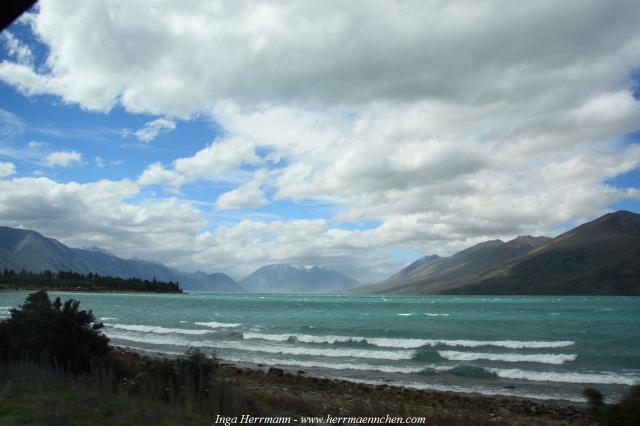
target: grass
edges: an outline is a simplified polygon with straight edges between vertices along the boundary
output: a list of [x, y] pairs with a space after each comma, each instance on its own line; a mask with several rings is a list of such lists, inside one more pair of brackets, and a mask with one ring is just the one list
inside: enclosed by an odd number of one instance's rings
[[[357, 416], [425, 416], [428, 424], [457, 426], [476, 425], [544, 425], [591, 424], [582, 415], [572, 421], [555, 408], [530, 402], [438, 392], [428, 392], [382, 386], [373, 386], [287, 373], [277, 376], [258, 371], [219, 366], [215, 361], [195, 352], [179, 359], [163, 359], [147, 357], [133, 352], [114, 351], [108, 363], [95, 367], [93, 373], [74, 377], [64, 372], [32, 363], [23, 362], [0, 366], [0, 425], [96, 425], [161, 425], [172, 426], [211, 425], [216, 416], [238, 416], [244, 414], [255, 416]], [[536, 406], [537, 415], [528, 413], [529, 406]], [[508, 407], [506, 416], [499, 411]]]
[[168, 404], [160, 400], [146, 397], [142, 395], [136, 396], [121, 392], [117, 393], [105, 388], [103, 384], [86, 379], [74, 380], [65, 375], [43, 370], [33, 366], [22, 366], [9, 371], [5, 369], [0, 380], [0, 422], [1, 426], [24, 425], [68, 426], [105, 425], [113, 426], [160, 425], [169, 426], [176, 425], [197, 425], [210, 424], [209, 416], [192, 408]]

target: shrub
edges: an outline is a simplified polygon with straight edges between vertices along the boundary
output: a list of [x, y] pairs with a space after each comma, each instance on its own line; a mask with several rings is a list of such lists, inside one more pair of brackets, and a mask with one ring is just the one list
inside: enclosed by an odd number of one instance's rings
[[585, 388], [582, 393], [587, 400], [588, 405], [591, 410], [596, 410], [600, 408], [605, 406], [602, 393], [596, 389], [592, 388]]
[[634, 385], [619, 403], [608, 405], [604, 403], [602, 394], [598, 391], [592, 388], [587, 388], [583, 390], [583, 395], [587, 398], [592, 419], [605, 426], [615, 426], [640, 425], [640, 385]]
[[71, 299], [62, 303], [59, 297], [52, 304], [46, 291], [42, 290], [29, 295], [20, 309], [12, 309], [10, 318], [0, 323], [0, 360], [7, 362], [24, 360], [52, 365], [63, 370], [77, 373], [90, 371], [92, 360], [105, 354], [110, 350], [108, 338], [101, 333], [102, 323], [97, 323], [92, 312], [79, 309], [79, 302]]
[[640, 385], [634, 385], [619, 403], [609, 406], [602, 422], [604, 425], [640, 425]]

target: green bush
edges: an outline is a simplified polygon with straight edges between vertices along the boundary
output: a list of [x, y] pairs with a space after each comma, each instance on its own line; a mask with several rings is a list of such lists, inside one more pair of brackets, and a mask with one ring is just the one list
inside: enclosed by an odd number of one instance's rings
[[102, 323], [97, 323], [92, 312], [79, 309], [79, 302], [72, 299], [63, 302], [58, 297], [52, 304], [46, 291], [42, 290], [29, 295], [20, 309], [12, 309], [10, 318], [0, 323], [0, 361], [7, 362], [27, 361], [51, 365], [62, 370], [74, 373], [89, 372], [94, 359], [105, 354], [110, 350], [108, 338], [101, 333]]

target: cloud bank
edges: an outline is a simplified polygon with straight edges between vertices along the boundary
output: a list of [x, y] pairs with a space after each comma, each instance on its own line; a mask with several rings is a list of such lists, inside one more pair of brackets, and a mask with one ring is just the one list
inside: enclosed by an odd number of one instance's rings
[[[88, 210], [93, 217], [82, 232], [55, 227], [71, 241], [87, 246], [90, 240], [125, 254], [139, 253], [189, 269], [222, 269], [240, 275], [262, 264], [279, 261], [333, 266], [366, 281], [382, 278], [403, 264], [389, 254], [395, 247], [443, 255], [483, 240], [529, 233], [552, 233], [573, 222], [597, 216], [622, 199], [638, 199], [638, 188], [612, 186], [611, 180], [640, 166], [640, 146], [624, 136], [639, 129], [640, 113], [633, 75], [640, 65], [640, 9], [635, 1], [540, 1], [524, 4], [502, 1], [353, 1], [349, 2], [285, 1], [238, 2], [226, 1], [158, 1], [153, 5], [121, 0], [98, 2], [50, 0], [42, 3], [29, 25], [38, 39], [50, 49], [44, 66], [37, 67], [19, 40], [7, 39], [16, 60], [0, 62], [0, 79], [28, 95], [49, 94], [87, 110], [105, 112], [119, 106], [130, 112], [159, 116], [134, 134], [145, 143], [174, 128], [180, 120], [211, 119], [223, 132], [203, 148], [164, 164], [152, 160], [144, 171], [127, 182], [95, 183], [94, 192], [112, 185], [137, 193], [155, 184], [166, 187], [175, 194], [200, 180], [234, 186], [210, 201], [217, 212], [282, 205], [329, 205], [331, 213], [322, 219], [286, 216], [275, 219], [248, 218], [234, 223], [212, 222], [207, 213], [178, 198], [150, 203], [183, 221], [183, 227], [155, 222], [147, 204], [116, 196], [106, 212]], [[16, 200], [30, 205], [29, 214], [6, 211], [0, 217], [12, 223], [49, 229], [67, 213], [38, 211], [53, 192], [67, 197], [84, 190], [76, 184], [40, 181]], [[4, 182], [3, 197], [16, 196], [16, 179]], [[121, 231], [113, 234], [94, 224], [100, 219]], [[172, 249], [164, 248], [163, 235], [172, 235]]]

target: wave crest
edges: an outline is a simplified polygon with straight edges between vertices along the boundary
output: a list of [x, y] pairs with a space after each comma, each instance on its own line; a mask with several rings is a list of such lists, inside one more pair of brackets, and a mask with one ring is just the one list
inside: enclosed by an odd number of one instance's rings
[[492, 346], [514, 349], [558, 348], [574, 345], [575, 341], [521, 341], [509, 340], [491, 341], [469, 340], [424, 339], [412, 338], [395, 338], [325, 335], [314, 335], [290, 333], [274, 334], [269, 334], [254, 332], [247, 332], [243, 334], [244, 339], [259, 339], [273, 341], [288, 341], [292, 338], [299, 342], [308, 343], [330, 344], [343, 343], [367, 343], [374, 346], [389, 348], [416, 349], [427, 346], [471, 347]]
[[194, 322], [195, 326], [196, 325], [202, 326], [214, 329], [221, 328], [234, 328], [242, 326], [242, 324], [238, 323], [225, 323], [217, 322], [211, 321], [213, 322]]
[[204, 335], [210, 332], [207, 330], [182, 329], [176, 328], [168, 328], [157, 326], [135, 325], [119, 324], [115, 324], [105, 323], [105, 326], [116, 329], [145, 333], [162, 334], [173, 334], [196, 335]]
[[526, 354], [504, 353], [481, 353], [452, 351], [437, 351], [442, 358], [453, 361], [468, 361], [483, 360], [509, 362], [528, 362], [559, 365], [568, 362], [572, 362], [577, 358], [577, 354]]
[[596, 384], [611, 384], [634, 385], [640, 383], [640, 377], [627, 375], [594, 373], [560, 372], [548, 372], [530, 371], [518, 369], [487, 368], [488, 371], [495, 373], [498, 377], [503, 378], [550, 382], [565, 383]]

